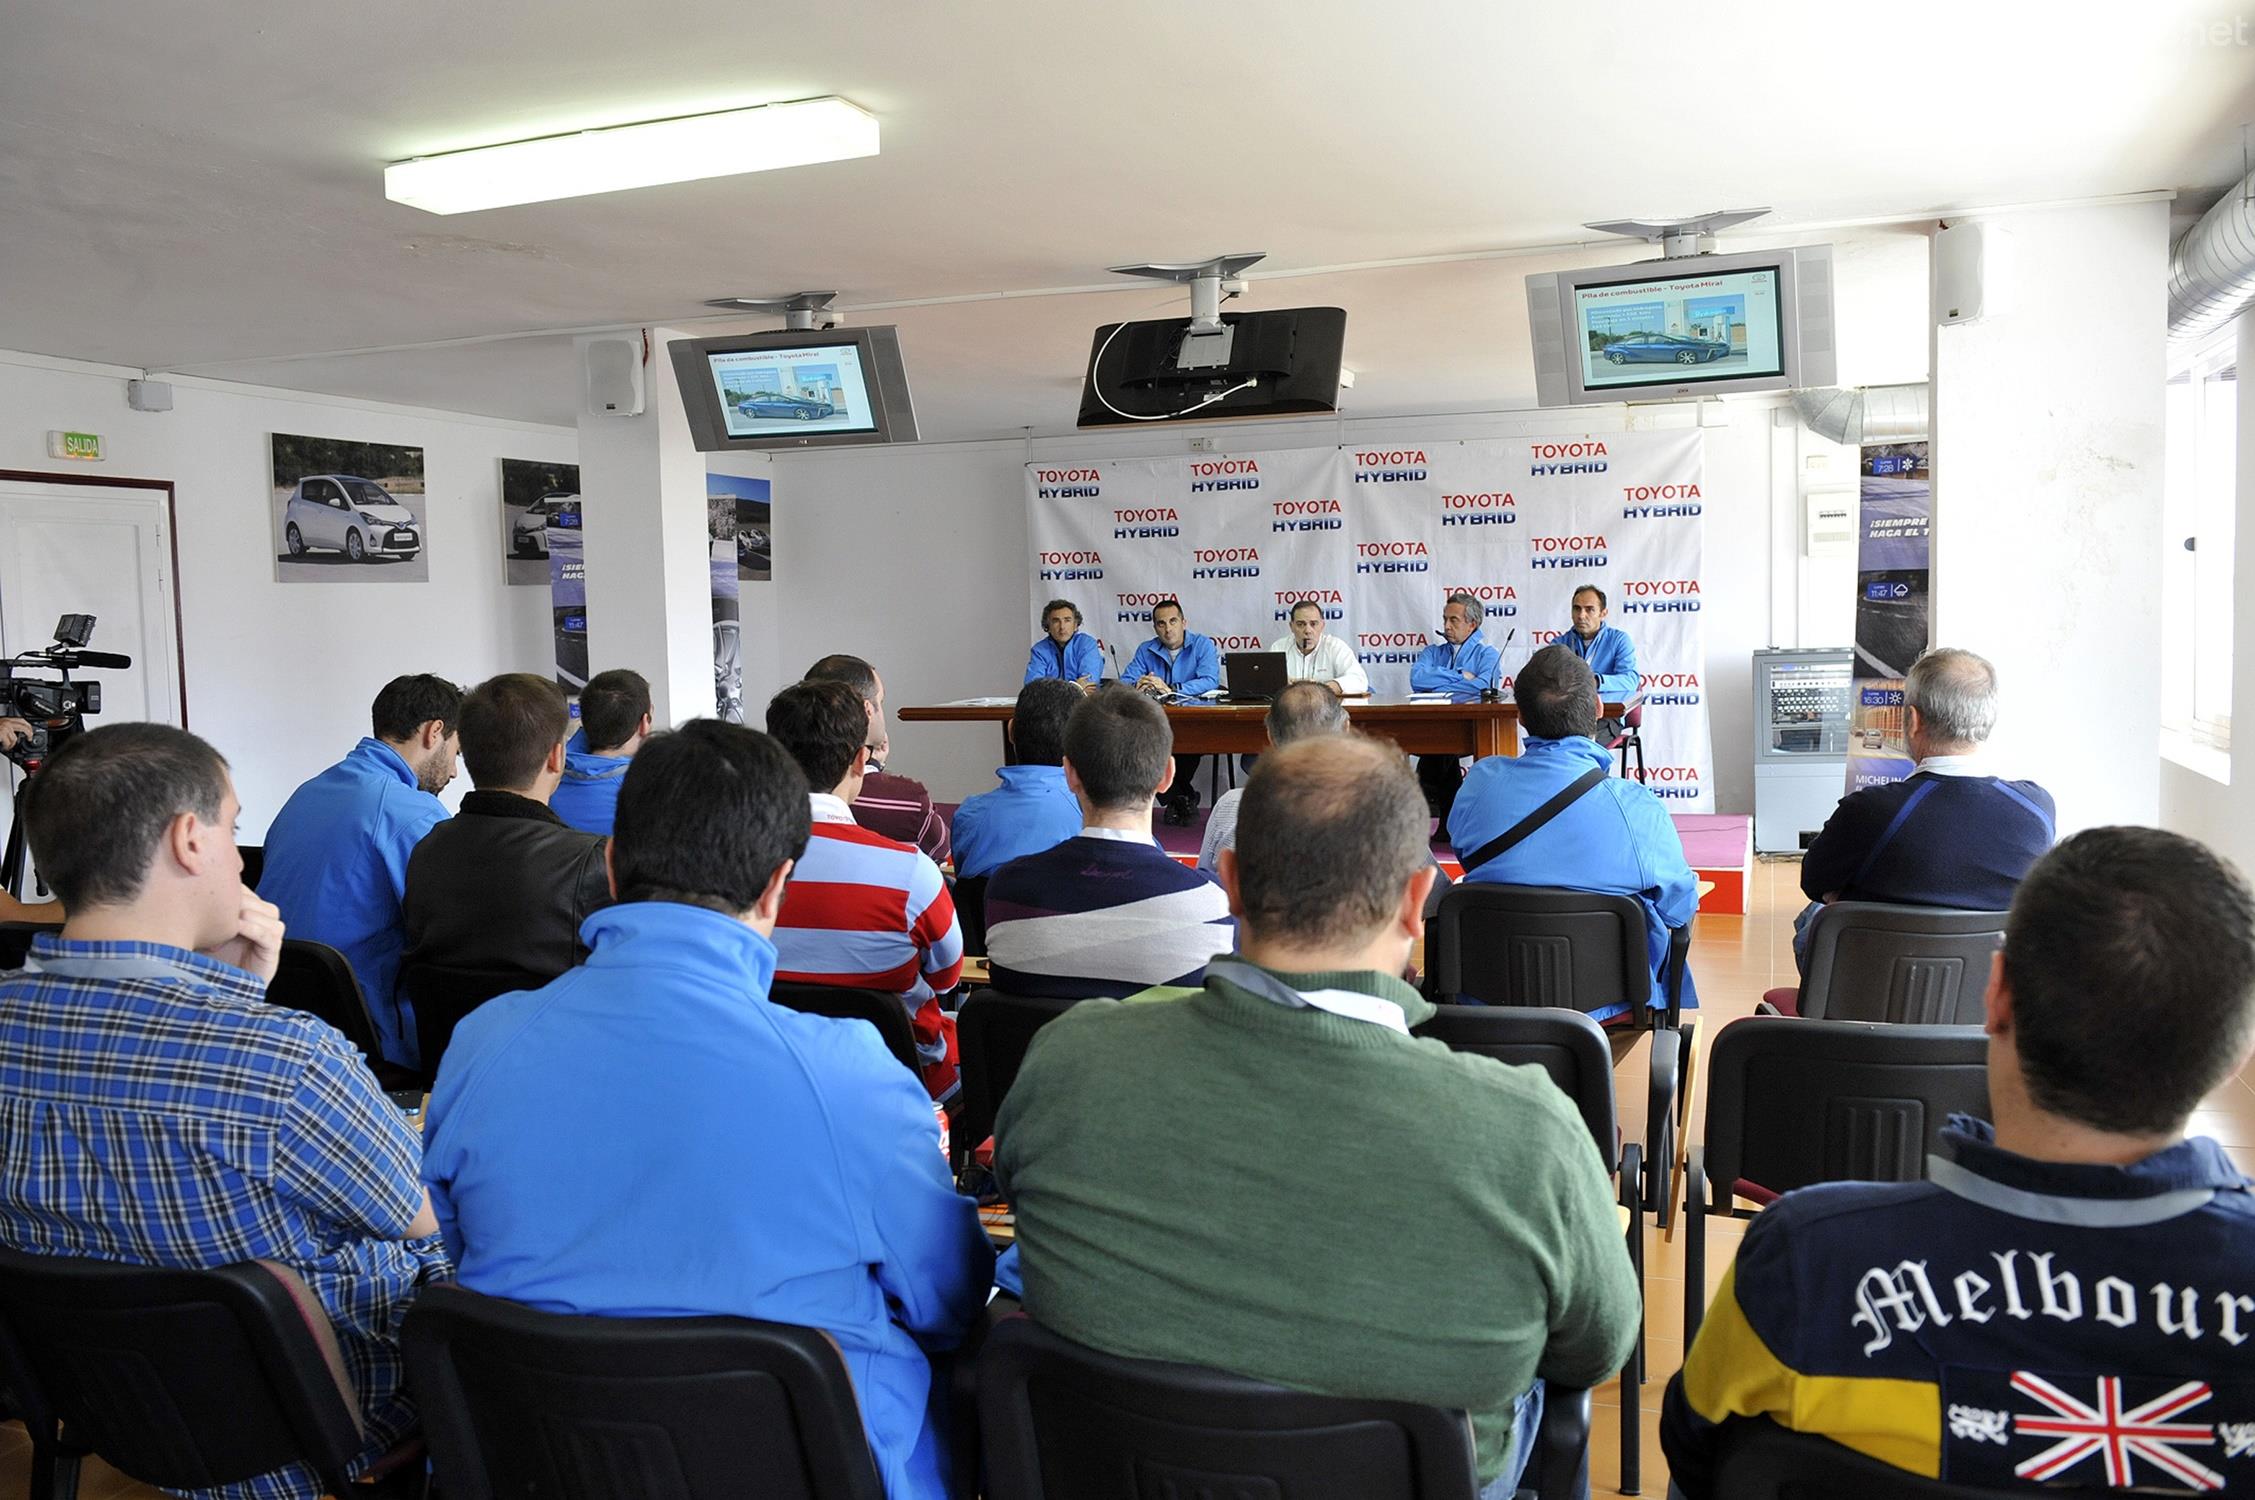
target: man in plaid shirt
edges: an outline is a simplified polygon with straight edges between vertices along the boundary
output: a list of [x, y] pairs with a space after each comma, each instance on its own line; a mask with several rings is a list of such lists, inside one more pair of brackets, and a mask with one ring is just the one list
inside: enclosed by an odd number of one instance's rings
[[[66, 745], [30, 783], [23, 814], [36, 864], [71, 914], [62, 934], [36, 937], [26, 971], [0, 980], [0, 1241], [19, 1250], [153, 1265], [207, 1267], [266, 1257], [296, 1270], [330, 1315], [366, 1422], [365, 1462], [414, 1429], [397, 1344], [398, 1321], [419, 1283], [448, 1273], [432, 1210], [419, 1181], [420, 1144], [347, 1041], [319, 1019], [264, 1003], [284, 930], [276, 909], [244, 888], [232, 829], [239, 807], [224, 760], [198, 737], [163, 725], [127, 722], [95, 730]], [[322, 1493], [310, 1469], [295, 1465], [213, 1493], [271, 1500]]]

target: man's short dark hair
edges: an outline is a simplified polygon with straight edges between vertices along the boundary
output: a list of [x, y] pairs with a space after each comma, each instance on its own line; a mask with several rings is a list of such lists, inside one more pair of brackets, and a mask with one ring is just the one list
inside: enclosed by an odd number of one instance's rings
[[1275, 747], [1319, 734], [1343, 733], [1348, 725], [1348, 718], [1342, 698], [1325, 683], [1304, 679], [1289, 684], [1275, 697], [1264, 718], [1269, 739]]
[[567, 699], [551, 679], [528, 673], [511, 673], [490, 678], [465, 695], [460, 713], [460, 753], [475, 786], [482, 789], [528, 787], [537, 777], [551, 751], [568, 736], [570, 721]]
[[94, 729], [67, 742], [28, 783], [23, 804], [25, 831], [38, 871], [69, 913], [126, 903], [138, 896], [173, 820], [188, 812], [215, 824], [222, 813], [228, 787], [227, 763], [211, 746], [187, 731], [157, 723], [125, 722]]
[[1065, 752], [1065, 730], [1070, 719], [1085, 697], [1073, 683], [1057, 678], [1040, 678], [1024, 685], [1014, 707], [1011, 723], [1012, 746], [1019, 764], [1056, 766], [1061, 763]]
[[810, 788], [828, 793], [844, 780], [868, 735], [868, 716], [862, 696], [840, 680], [802, 681], [786, 688], [771, 700], [766, 711], [767, 730], [797, 762]]
[[653, 711], [648, 681], [639, 673], [626, 669], [614, 669], [594, 675], [583, 690], [580, 699], [581, 719], [590, 751], [613, 751], [632, 739], [645, 715]]
[[1045, 629], [1050, 616], [1060, 610], [1068, 611], [1073, 617], [1076, 627], [1084, 621], [1079, 607], [1070, 600], [1060, 598], [1049, 601], [1042, 611], [1041, 620]]
[[874, 701], [877, 691], [877, 676], [871, 664], [855, 655], [832, 654], [823, 657], [808, 668], [802, 680], [813, 681], [838, 681], [852, 687], [864, 701]]
[[458, 730], [463, 691], [459, 686], [433, 674], [413, 674], [394, 678], [379, 692], [372, 706], [372, 731], [376, 738], [396, 743], [412, 740], [423, 724], [440, 720], [446, 733], [451, 734]]
[[1149, 696], [1120, 685], [1111, 684], [1086, 699], [1070, 713], [1065, 732], [1064, 750], [1092, 807], [1101, 812], [1144, 805], [1155, 795], [1171, 758], [1174, 737], [1164, 711]]
[[1155, 625], [1158, 613], [1163, 610], [1171, 608], [1186, 619], [1186, 612], [1178, 599], [1170, 597], [1159, 600], [1151, 606], [1150, 616]]
[[1295, 619], [1298, 613], [1304, 609], [1314, 610], [1320, 618], [1323, 613], [1323, 608], [1320, 602], [1312, 598], [1303, 598], [1294, 603], [1288, 612], [1288, 620]]
[[1334, 943], [1371, 933], [1398, 908], [1407, 879], [1431, 863], [1430, 814], [1418, 784], [1395, 745], [1351, 732], [1299, 740], [1260, 756], [1239, 807], [1235, 849], [1239, 900], [1248, 932], [1265, 939], [1287, 938]]
[[633, 758], [620, 788], [612, 839], [613, 866], [620, 901], [678, 901], [737, 913], [753, 908], [780, 864], [800, 857], [809, 836], [810, 816], [805, 778], [784, 748], [767, 734], [711, 719], [698, 719], [653, 737]]
[[2011, 992], [2013, 1041], [2034, 1103], [2048, 1112], [2104, 1131], [2129, 1134], [2172, 1132], [2241, 1063], [2255, 1029], [2255, 898], [2231, 866], [2195, 840], [2148, 827], [2104, 827], [2078, 833], [2038, 861], [2019, 886], [2007, 927], [2003, 964]]
[[1570, 602], [1584, 592], [1591, 593], [1596, 597], [1600, 610], [1604, 612], [1608, 607], [1608, 600], [1604, 591], [1595, 585], [1586, 583], [1576, 588], [1570, 598]]
[[1512, 690], [1521, 721], [1529, 735], [1552, 740], [1593, 736], [1602, 719], [1596, 679], [1586, 661], [1569, 648], [1555, 644], [1534, 652], [1516, 676]]

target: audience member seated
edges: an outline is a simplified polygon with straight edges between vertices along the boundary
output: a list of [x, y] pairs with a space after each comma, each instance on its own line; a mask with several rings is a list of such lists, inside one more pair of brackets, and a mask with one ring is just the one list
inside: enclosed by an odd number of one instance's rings
[[2017, 883], [2055, 838], [2055, 808], [2051, 795], [2032, 781], [2007, 781], [1988, 773], [1977, 754], [1996, 722], [1997, 680], [1991, 663], [1970, 651], [1938, 647], [1915, 662], [1905, 681], [1906, 741], [1917, 768], [1905, 780], [1861, 789], [1843, 798], [1803, 857], [1801, 884], [1811, 903], [1795, 923], [1794, 951], [1804, 961], [1809, 925], [1822, 906], [1841, 899], [2003, 912], [2010, 906]]
[[910, 1016], [927, 1089], [934, 1100], [950, 1099], [959, 1087], [954, 1017], [944, 1010], [938, 997], [958, 984], [963, 963], [963, 940], [950, 896], [936, 864], [916, 847], [862, 828], [848, 811], [865, 775], [868, 719], [861, 696], [842, 681], [809, 679], [784, 690], [767, 707], [767, 728], [803, 771], [810, 793], [812, 832], [788, 889], [774, 935], [780, 980], [897, 992]]
[[1017, 763], [998, 768], [999, 787], [966, 799], [955, 811], [951, 829], [956, 870], [960, 878], [984, 878], [1002, 864], [1025, 855], [1042, 852], [1082, 831], [1082, 814], [1062, 768], [1065, 725], [1084, 695], [1069, 681], [1045, 677], [1028, 683], [1022, 689], [1006, 728]]
[[[418, 1172], [421, 1151], [413, 1130], [380, 1091], [358, 1050], [323, 1021], [264, 1001], [285, 929], [275, 907], [244, 888], [232, 829], [240, 807], [224, 760], [187, 731], [147, 722], [97, 728], [63, 746], [30, 784], [23, 812], [33, 858], [72, 914], [61, 933], [36, 936], [28, 970], [0, 980], [0, 1242], [17, 1251], [201, 1269], [261, 1258], [287, 1265], [305, 1282], [333, 1325], [367, 1438], [360, 1464], [386, 1452], [415, 1427], [397, 1344], [398, 1321], [422, 1281], [444, 1277], [447, 1265]], [[324, 1491], [311, 1469], [295, 1465], [204, 1495], [311, 1499]]]
[[[1679, 836], [1661, 801], [1640, 783], [1611, 775], [1612, 756], [1592, 737], [1602, 723], [1597, 681], [1586, 662], [1566, 647], [1553, 645], [1536, 652], [1520, 670], [1512, 687], [1524, 735], [1520, 755], [1481, 758], [1466, 776], [1448, 819], [1448, 835], [1469, 883], [1548, 886], [1635, 897], [1645, 912], [1649, 955], [1655, 980], [1654, 1007], [1668, 999], [1658, 989], [1669, 946], [1669, 930], [1689, 924], [1697, 907], [1697, 887]], [[1506, 850], [1481, 861], [1483, 847], [1518, 830], [1555, 797], [1585, 782], [1574, 800]], [[1695, 1005], [1696, 998], [1688, 971], [1683, 982], [1682, 1004]], [[1600, 1021], [1625, 1012], [1626, 1005], [1593, 1013]]]
[[801, 1014], [767, 1000], [778, 952], [770, 939], [810, 823], [800, 775], [775, 741], [747, 728], [701, 719], [653, 738], [635, 759], [620, 795], [610, 861], [620, 900], [588, 921], [588, 962], [540, 990], [501, 997], [468, 1016], [452, 1040], [429, 1105], [428, 1182], [464, 1286], [552, 1312], [623, 1316], [733, 1315], [820, 1328], [836, 1341], [852, 1377], [877, 1466], [892, 1500], [944, 1500], [949, 1436], [929, 1356], [954, 1348], [985, 1302], [993, 1261], [972, 1203], [952, 1190], [929, 1100], [865, 1024]]
[[934, 806], [926, 786], [914, 779], [885, 772], [882, 767], [889, 754], [889, 731], [885, 720], [883, 682], [871, 665], [858, 657], [836, 653], [818, 660], [806, 673], [805, 681], [841, 681], [854, 689], [866, 706], [869, 767], [851, 810], [858, 824], [885, 837], [917, 846], [937, 864], [949, 861], [951, 852], [949, 824]]
[[550, 800], [551, 809], [569, 826], [590, 833], [610, 835], [619, 788], [631, 759], [652, 732], [652, 707], [649, 685], [641, 673], [616, 668], [591, 677], [580, 696], [581, 728], [571, 736], [561, 782]]
[[[1339, 691], [1329, 682], [1305, 678], [1289, 683], [1272, 702], [1263, 719], [1269, 745], [1280, 746], [1311, 735], [1347, 733], [1350, 723]], [[1208, 872], [1216, 871], [1219, 851], [1234, 847], [1238, 808], [1244, 788], [1231, 788], [1218, 799], [1210, 811], [1203, 835], [1196, 868]]]
[[1226, 895], [1211, 876], [1177, 862], [1159, 848], [1151, 832], [1154, 798], [1168, 789], [1174, 770], [1171, 726], [1156, 701], [1127, 687], [1107, 686], [1085, 700], [1067, 720], [1064, 769], [1085, 824], [1080, 834], [1045, 851], [1003, 864], [991, 875], [986, 894], [988, 953], [995, 986], [1015, 992], [1065, 998], [1129, 995], [1151, 987], [1197, 987], [1210, 957], [1231, 951], [1235, 932]]
[[437, 796], [455, 777], [461, 689], [439, 677], [422, 674], [391, 680], [373, 702], [372, 731], [343, 760], [296, 789], [269, 826], [260, 894], [276, 905], [293, 936], [334, 946], [347, 958], [360, 984], [386, 1060], [412, 1068], [420, 1063], [412, 1015], [395, 989], [405, 938], [402, 910], [408, 861], [425, 834], [448, 816]]
[[410, 857], [403, 908], [406, 962], [500, 972], [515, 971], [535, 980], [559, 976], [583, 958], [582, 923], [611, 900], [602, 837], [569, 827], [550, 808], [563, 771], [570, 719], [567, 701], [551, 679], [530, 674], [507, 674], [478, 685], [462, 700], [459, 748], [475, 789], [464, 795], [458, 815], [433, 827]]
[[1513, 1492], [1541, 1411], [1543, 1382], [1590, 1387], [1622, 1367], [1636, 1338], [1640, 1297], [1603, 1167], [1575, 1107], [1540, 1073], [1409, 1037], [1434, 1008], [1401, 980], [1432, 878], [1424, 799], [1398, 749], [1352, 734], [1306, 739], [1262, 755], [1243, 800], [1236, 847], [1221, 854], [1221, 876], [1243, 928], [1242, 958], [1216, 957], [1202, 992], [1172, 1004], [1077, 1006], [1037, 1032], [996, 1125], [996, 1172], [1017, 1214], [1018, 1251], [1004, 1262], [1032, 1317], [1067, 1337], [1118, 1355], [1207, 1365], [1309, 1391], [1467, 1409], [1486, 1495]]
[[1986, 993], [1990, 1122], [1953, 1120], [1923, 1183], [1820, 1185], [1787, 1194], [1753, 1220], [1665, 1402], [1661, 1434], [1675, 1480], [1692, 1500], [1706, 1498], [1723, 1423], [1755, 1416], [1826, 1437], [1899, 1468], [1986, 1492], [2045, 1480], [2097, 1489], [2246, 1492], [2254, 1465], [2240, 1427], [2255, 1372], [2255, 1303], [2244, 1284], [2255, 1255], [2255, 1188], [2213, 1140], [2185, 1135], [2189, 1114], [2244, 1066], [2255, 1030], [2255, 902], [2234, 870], [2194, 841], [2149, 828], [2104, 828], [2081, 833], [2039, 860], [2020, 885]]

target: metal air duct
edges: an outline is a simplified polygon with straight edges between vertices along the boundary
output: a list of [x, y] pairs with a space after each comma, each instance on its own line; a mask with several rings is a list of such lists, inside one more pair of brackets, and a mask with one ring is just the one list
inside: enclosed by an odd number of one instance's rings
[[1930, 386], [1923, 383], [1861, 388], [1822, 388], [1795, 391], [1794, 401], [1801, 420], [1810, 431], [1833, 441], [1853, 446], [1869, 443], [1913, 441], [1930, 437]]
[[2239, 182], [2196, 223], [2177, 244], [2170, 262], [2168, 336], [2173, 343], [2192, 342], [2225, 325], [2255, 301], [2255, 175]]

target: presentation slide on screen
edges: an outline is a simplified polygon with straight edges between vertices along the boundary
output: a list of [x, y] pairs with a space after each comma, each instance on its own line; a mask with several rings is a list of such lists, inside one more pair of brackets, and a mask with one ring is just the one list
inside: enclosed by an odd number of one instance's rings
[[729, 436], [738, 438], [800, 433], [875, 431], [876, 424], [857, 345], [848, 343], [835, 346], [740, 351], [708, 355], [711, 373], [718, 391]]
[[1575, 321], [1581, 338], [1584, 389], [1681, 383], [1685, 381], [1782, 374], [1777, 273], [1770, 268], [1722, 274], [1669, 277], [1574, 289]]

